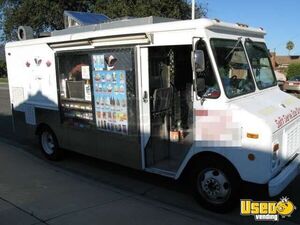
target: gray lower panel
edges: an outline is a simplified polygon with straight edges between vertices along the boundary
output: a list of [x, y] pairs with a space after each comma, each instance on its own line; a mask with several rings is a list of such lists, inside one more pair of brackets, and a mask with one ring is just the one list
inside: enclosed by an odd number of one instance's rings
[[[59, 111], [56, 111], [44, 109], [36, 109], [36, 114], [37, 124], [47, 124], [53, 130], [57, 137], [60, 147], [86, 155], [94, 157], [126, 166], [137, 169], [142, 169], [142, 159], [141, 157], [139, 135], [134, 135], [130, 136], [111, 133], [106, 132], [95, 129], [79, 128], [69, 127], [61, 123]], [[23, 112], [19, 112], [13, 111], [15, 127], [18, 134], [30, 139], [35, 137], [36, 126], [29, 125], [25, 123], [25, 116]]]

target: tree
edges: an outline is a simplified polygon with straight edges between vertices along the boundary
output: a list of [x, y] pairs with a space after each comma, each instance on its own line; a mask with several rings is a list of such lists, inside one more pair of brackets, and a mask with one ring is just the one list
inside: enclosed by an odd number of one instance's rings
[[24, 25], [31, 26], [35, 32], [35, 33], [39, 33], [43, 31], [50, 31], [56, 29], [63, 29], [64, 25], [63, 16], [63, 10], [88, 11], [91, 4], [95, 4], [95, 1], [81, 0], [83, 1], [68, 0], [70, 1], [56, 0], [0, 0], [0, 3], [3, 11], [2, 22], [2, 28], [4, 32], [4, 36], [2, 39], [9, 41], [12, 40], [16, 40], [17, 36], [16, 30], [20, 25]]
[[292, 41], [288, 41], [286, 45], [287, 50], [289, 51], [289, 55], [290, 55], [290, 51], [294, 49], [295, 46], [293, 42]]
[[[188, 0], [154, 0], [150, 1], [146, 0], [84, 0], [80, 1], [74, 0], [70, 0], [66, 1], [62, 0], [0, 0], [0, 7], [3, 13], [2, 18], [2, 28], [4, 32], [4, 36], [3, 39], [8, 41], [12, 40], [16, 40], [17, 36], [16, 30], [21, 25], [27, 25], [32, 27], [35, 33], [39, 33], [43, 31], [59, 30], [64, 28], [63, 13], [64, 10], [80, 11], [102, 13], [113, 19], [119, 17], [131, 16], [136, 17], [150, 16], [150, 15], [174, 18], [177, 19], [190, 19], [191, 7]], [[197, 5], [197, 17], [206, 16], [206, 7], [202, 5]]]
[[292, 65], [291, 63], [288, 67], [287, 72], [287, 77], [288, 79], [296, 75], [300, 75], [300, 64], [298, 63], [293, 63]]
[[[99, 12], [104, 11], [106, 15], [112, 18], [127, 16], [135, 17], [158, 16], [171, 18], [178, 19], [191, 19], [191, 6], [189, 2], [185, 0], [151, 0], [153, 1], [145, 0], [112, 0], [108, 1], [102, 0], [97, 0], [94, 6], [92, 7], [93, 11]], [[196, 8], [196, 14], [198, 18], [202, 17], [206, 15], [206, 7], [198, 4]]]

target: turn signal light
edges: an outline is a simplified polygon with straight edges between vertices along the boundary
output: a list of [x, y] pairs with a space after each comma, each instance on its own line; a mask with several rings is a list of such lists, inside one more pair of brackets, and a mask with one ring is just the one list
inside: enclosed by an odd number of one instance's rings
[[247, 133], [247, 138], [254, 139], [259, 139], [259, 134]]
[[275, 144], [273, 147], [273, 152], [275, 152], [279, 150], [280, 149], [280, 145], [279, 144]]

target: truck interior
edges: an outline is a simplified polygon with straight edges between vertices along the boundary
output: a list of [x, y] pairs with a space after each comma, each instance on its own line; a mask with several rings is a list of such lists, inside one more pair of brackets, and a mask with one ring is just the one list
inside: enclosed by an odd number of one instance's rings
[[192, 46], [170, 46], [166, 47], [155, 47], [149, 48], [149, 84], [151, 119], [151, 136], [146, 148], [146, 167], [153, 168], [173, 174], [178, 170], [181, 163], [192, 144], [193, 138], [193, 132], [192, 117], [193, 113], [192, 98], [192, 79], [191, 56]]

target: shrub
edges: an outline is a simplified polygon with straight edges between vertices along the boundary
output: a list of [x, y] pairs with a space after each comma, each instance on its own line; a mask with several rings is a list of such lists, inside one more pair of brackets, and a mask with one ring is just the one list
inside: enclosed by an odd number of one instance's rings
[[0, 77], [7, 77], [7, 73], [6, 62], [2, 60], [0, 60]]
[[288, 79], [296, 75], [300, 75], [300, 63], [292, 63], [294, 64], [290, 64], [288, 67], [287, 73], [287, 77]]

